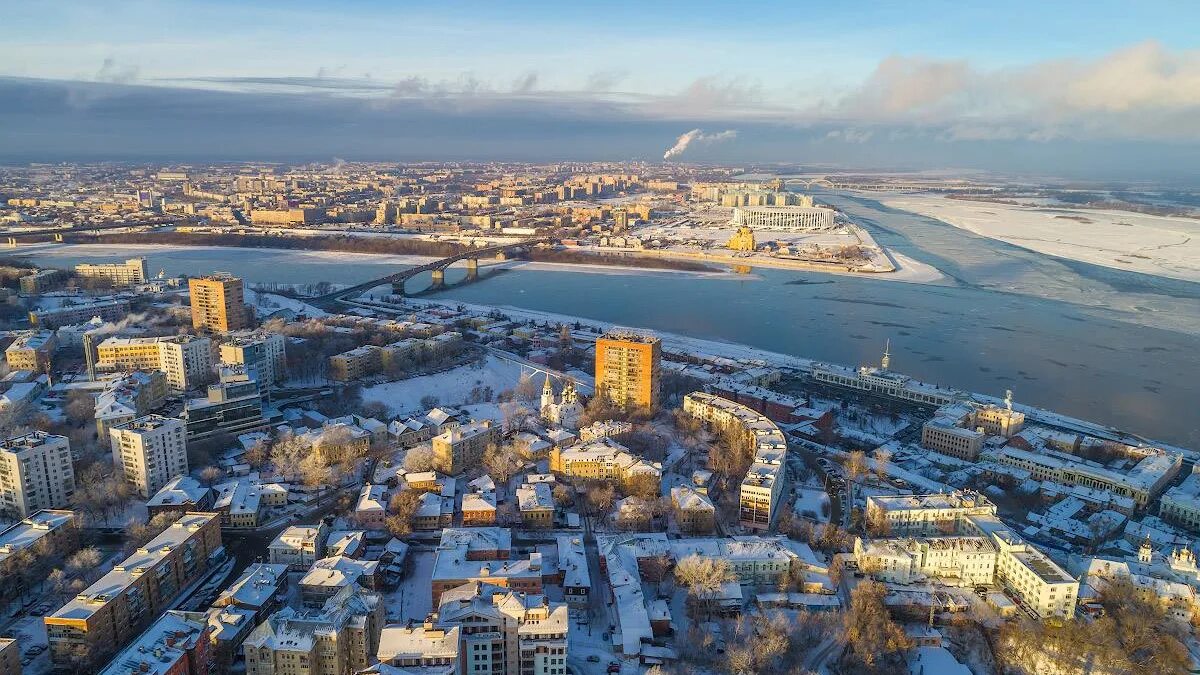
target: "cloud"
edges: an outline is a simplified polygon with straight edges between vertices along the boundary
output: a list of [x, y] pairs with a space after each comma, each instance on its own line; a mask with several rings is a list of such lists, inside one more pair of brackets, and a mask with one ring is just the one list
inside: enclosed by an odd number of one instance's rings
[[825, 136], [827, 139], [859, 144], [869, 142], [874, 136], [874, 131], [867, 129], [846, 128], [841, 130], [840, 128], [828, 131]]
[[533, 92], [537, 86], [538, 76], [537, 72], [530, 71], [518, 77], [513, 83], [512, 89], [514, 93], [524, 94]]
[[680, 155], [684, 152], [693, 144], [706, 144], [719, 142], [736, 138], [737, 130], [727, 130], [712, 134], [705, 134], [701, 129], [697, 128], [684, 133], [677, 138], [675, 144], [664, 153], [663, 160], [671, 159]]
[[606, 92], [612, 90], [615, 86], [628, 77], [628, 71], [623, 69], [613, 70], [597, 71], [590, 74], [586, 81], [585, 88], [587, 91], [600, 92]]
[[139, 72], [139, 68], [134, 65], [120, 65], [113, 56], [104, 59], [101, 67], [96, 73], [93, 79], [98, 82], [106, 82], [120, 84], [125, 84], [133, 82], [137, 80]]
[[1062, 59], [988, 71], [975, 68], [965, 61], [896, 56], [883, 60], [861, 85], [838, 100], [828, 101], [800, 112], [800, 118], [925, 128], [944, 140], [972, 140], [1023, 139], [1041, 141], [1056, 138], [1095, 139], [1163, 139], [1200, 140], [1200, 50], [1170, 51], [1156, 41], [1139, 43], [1093, 60]]
[[[798, 123], [772, 120], [659, 118], [642, 112], [653, 100], [621, 93], [556, 92], [538, 91], [525, 95], [496, 90], [468, 77], [449, 80], [457, 93], [437, 95], [443, 83], [417, 79], [402, 87], [407, 97], [391, 95], [397, 83], [376, 83], [383, 89], [370, 96], [334, 89], [247, 91], [213, 89], [0, 77], [0, 161], [17, 163], [55, 161], [269, 161], [292, 162], [329, 161], [329, 157], [376, 161], [437, 160], [558, 161], [657, 161], [662, 155], [652, 148], [684, 129], [719, 138], [736, 136], [737, 142], [706, 146], [705, 159], [742, 163], [802, 161], [860, 169], [969, 168], [1114, 180], [1129, 179], [1167, 180], [1187, 188], [1200, 179], [1200, 145], [1175, 142], [1080, 142], [1061, 135], [1036, 142], [1016, 133], [984, 143], [955, 141], [953, 137], [995, 135], [996, 125], [933, 129], [865, 123]], [[831, 138], [872, 136], [862, 142], [830, 142]], [[729, 129], [729, 133], [704, 133], [703, 129]]]

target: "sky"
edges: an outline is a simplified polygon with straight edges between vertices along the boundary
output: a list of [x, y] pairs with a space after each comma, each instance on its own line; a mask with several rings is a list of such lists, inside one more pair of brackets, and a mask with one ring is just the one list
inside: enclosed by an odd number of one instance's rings
[[22, 3], [0, 0], [0, 101], [0, 161], [77, 159], [238, 160], [376, 159], [381, 160], [660, 160], [682, 135], [691, 140], [670, 161], [743, 163], [776, 162], [861, 169], [963, 168], [1072, 177], [1190, 180], [1200, 175], [1200, 5], [1190, 2], [875, 2], [442, 2], [86, 2]]

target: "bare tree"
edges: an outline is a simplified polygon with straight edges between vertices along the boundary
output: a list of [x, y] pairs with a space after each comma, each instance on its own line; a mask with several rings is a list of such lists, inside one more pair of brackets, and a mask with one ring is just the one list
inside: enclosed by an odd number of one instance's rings
[[277, 475], [292, 477], [300, 476], [301, 471], [301, 464], [312, 452], [312, 446], [302, 437], [295, 434], [288, 433], [275, 440], [270, 449], [269, 454], [271, 463]]
[[674, 570], [674, 577], [677, 583], [687, 589], [692, 606], [698, 607], [706, 617], [711, 608], [712, 600], [724, 585], [737, 579], [729, 562], [725, 559], [702, 556], [692, 554], [684, 558], [677, 563]]
[[905, 632], [889, 615], [884, 600], [887, 592], [885, 586], [872, 581], [865, 581], [858, 584], [851, 593], [850, 606], [844, 616], [844, 629], [846, 638], [853, 650], [855, 659], [867, 669], [875, 669], [886, 659], [900, 654], [911, 646]]
[[220, 468], [216, 466], [211, 465], [203, 468], [200, 472], [201, 478], [207, 486], [211, 486], [224, 475], [224, 471]]
[[422, 444], [408, 449], [405, 454], [403, 464], [406, 471], [413, 472], [421, 472], [433, 470], [434, 466], [434, 456], [431, 444]]
[[532, 402], [537, 400], [540, 390], [539, 386], [528, 371], [523, 371], [514, 390], [514, 396], [516, 400], [526, 402]]
[[876, 473], [881, 480], [886, 477], [892, 456], [892, 452], [886, 448], [877, 448], [874, 454], [875, 468]]
[[507, 444], [492, 450], [484, 455], [483, 464], [485, 471], [500, 484], [506, 484], [523, 467], [523, 463], [514, 447]]
[[509, 434], [527, 430], [536, 422], [537, 416], [529, 407], [520, 403], [511, 401], [500, 404], [500, 409], [502, 417], [502, 428], [504, 433]]
[[385, 527], [394, 536], [404, 536], [412, 533], [412, 520], [420, 505], [421, 494], [413, 490], [400, 490], [393, 494], [388, 505], [389, 515], [385, 522]]
[[850, 452], [845, 463], [845, 469], [850, 480], [854, 481], [863, 476], [867, 473], [867, 465], [865, 453], [858, 450]]

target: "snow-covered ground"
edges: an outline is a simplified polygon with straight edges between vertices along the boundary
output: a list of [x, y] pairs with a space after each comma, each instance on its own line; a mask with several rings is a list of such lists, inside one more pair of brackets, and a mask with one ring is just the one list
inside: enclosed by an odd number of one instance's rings
[[[367, 401], [379, 401], [387, 405], [394, 415], [421, 410], [420, 400], [423, 396], [432, 395], [437, 397], [440, 405], [457, 406], [465, 402], [472, 389], [478, 386], [491, 387], [494, 395], [517, 386], [523, 367], [515, 363], [489, 355], [485, 360], [444, 372], [366, 387], [362, 391], [362, 400]], [[485, 410], [479, 405], [479, 412], [489, 417], [497, 415], [492, 406]]]
[[290, 309], [298, 313], [304, 313], [310, 317], [322, 317], [328, 315], [323, 310], [298, 300], [275, 294], [261, 292], [245, 288], [245, 301], [255, 306], [259, 316], [265, 316], [283, 309]]
[[931, 195], [904, 195], [880, 199], [886, 206], [936, 218], [956, 227], [1046, 254], [1108, 267], [1191, 281], [1200, 281], [1200, 220], [1182, 217], [1155, 216], [1119, 211], [1021, 206], [950, 199]]
[[389, 623], [402, 623], [409, 619], [421, 621], [428, 615], [432, 608], [431, 583], [435, 553], [431, 551], [410, 551], [409, 571], [395, 591], [387, 593], [384, 597], [386, 618]]

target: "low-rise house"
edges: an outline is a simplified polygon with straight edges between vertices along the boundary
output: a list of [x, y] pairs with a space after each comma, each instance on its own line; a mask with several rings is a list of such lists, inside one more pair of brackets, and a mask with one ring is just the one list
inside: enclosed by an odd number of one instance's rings
[[288, 566], [283, 564], [252, 563], [238, 578], [218, 595], [211, 605], [218, 608], [232, 607], [252, 611], [252, 620], [256, 623], [277, 610], [282, 604], [289, 587]]
[[716, 509], [714, 504], [708, 496], [689, 486], [678, 486], [671, 489], [671, 500], [676, 523], [681, 532], [697, 534], [711, 534], [715, 528]]
[[516, 490], [516, 497], [523, 525], [528, 528], [544, 529], [553, 527], [555, 506], [550, 485], [545, 483], [536, 483], [534, 484], [524, 484]]
[[269, 561], [273, 564], [284, 564], [293, 569], [306, 569], [319, 559], [319, 552], [323, 551], [328, 533], [327, 527], [323, 522], [316, 525], [291, 526], [282, 531], [268, 546]]
[[321, 607], [330, 598], [338, 593], [342, 588], [354, 584], [373, 590], [377, 588], [377, 577], [379, 562], [371, 560], [360, 560], [343, 556], [337, 556], [320, 559], [300, 578], [299, 587], [302, 601], [305, 607], [316, 608]]
[[386, 487], [382, 485], [366, 484], [362, 488], [354, 512], [354, 519], [363, 527], [369, 529], [384, 529], [387, 516], [387, 501], [388, 497]]
[[461, 504], [462, 520], [464, 526], [491, 526], [496, 524], [497, 504], [494, 492], [474, 492], [463, 495]]
[[240, 529], [252, 529], [258, 527], [263, 508], [260, 490], [256, 480], [248, 478], [240, 478], [216, 485], [212, 489], [215, 495], [212, 508], [221, 514], [222, 527]]
[[159, 513], [170, 512], [203, 511], [209, 510], [212, 505], [213, 496], [210, 488], [202, 486], [198, 480], [186, 475], [179, 475], [169, 481], [146, 504], [148, 514], [151, 518]]

